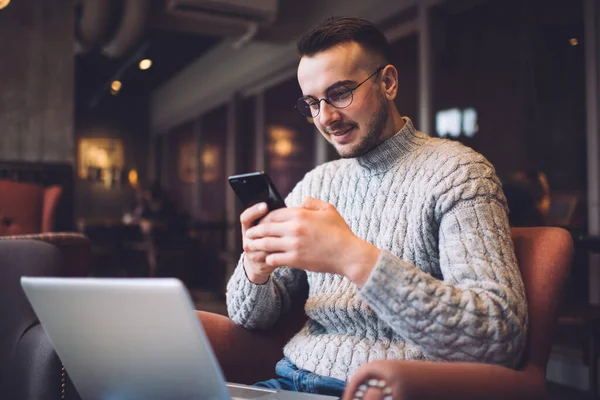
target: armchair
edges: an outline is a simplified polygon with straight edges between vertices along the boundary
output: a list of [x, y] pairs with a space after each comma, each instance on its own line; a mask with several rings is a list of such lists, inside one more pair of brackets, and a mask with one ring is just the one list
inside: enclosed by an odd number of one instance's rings
[[[512, 234], [519, 266], [522, 274], [528, 299], [529, 321], [528, 343], [521, 369], [515, 370], [488, 364], [403, 361], [389, 361], [388, 376], [373, 376], [376, 364], [370, 363], [360, 368], [348, 384], [345, 399], [351, 399], [356, 389], [368, 378], [385, 379], [392, 387], [392, 394], [395, 399], [490, 399], [546, 399], [545, 374], [564, 285], [568, 277], [573, 248], [571, 235], [562, 228], [513, 228]], [[305, 320], [302, 309], [292, 311], [272, 329], [267, 332], [251, 332], [236, 325], [225, 317], [198, 311], [198, 317], [202, 322], [226, 377], [230, 381], [251, 383], [274, 376], [274, 363], [282, 356], [282, 346], [295, 333]]]
[[48, 338], [29, 304], [20, 286], [20, 277], [24, 275], [35, 276], [86, 276], [90, 257], [89, 243], [86, 237], [80, 234], [51, 234], [27, 235], [0, 238], [0, 325], [0, 393], [2, 398], [28, 400], [79, 399], [63, 368]]
[[37, 184], [17, 182], [6, 180], [0, 180], [0, 232], [0, 236], [28, 234], [53, 231], [54, 226], [56, 210], [64, 189], [57, 185], [46, 187]]

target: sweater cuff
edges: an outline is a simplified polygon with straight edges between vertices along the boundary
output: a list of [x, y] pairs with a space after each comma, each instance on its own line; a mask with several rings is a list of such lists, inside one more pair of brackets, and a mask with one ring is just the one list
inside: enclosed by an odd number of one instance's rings
[[243, 293], [247, 296], [256, 292], [261, 293], [263, 289], [267, 289], [271, 284], [271, 275], [269, 278], [264, 284], [257, 284], [253, 282], [248, 278], [242, 258], [239, 262], [237, 268], [235, 269], [231, 279], [231, 283], [234, 283], [236, 287], [236, 292], [241, 289]]
[[261, 284], [257, 284], [251, 281], [249, 277], [245, 268], [244, 262], [245, 258], [245, 254], [244, 252], [240, 261], [242, 270], [243, 270], [247, 281], [252, 284], [258, 286], [262, 286], [266, 285], [270, 282], [271, 278], [271, 273], [268, 278], [265, 282]]
[[271, 300], [278, 296], [275, 290], [273, 279], [270, 278], [266, 283], [261, 285], [255, 284], [247, 278], [243, 266], [240, 261], [229, 282], [227, 288], [228, 293], [227, 298], [228, 316], [237, 324], [245, 327], [251, 329], [268, 327], [262, 319], [262, 317], [277, 309], [278, 305]]

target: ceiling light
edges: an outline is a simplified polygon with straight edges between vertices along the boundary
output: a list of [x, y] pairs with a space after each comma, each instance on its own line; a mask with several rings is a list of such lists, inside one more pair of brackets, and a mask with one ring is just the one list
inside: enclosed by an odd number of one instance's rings
[[116, 95], [120, 90], [122, 86], [122, 85], [121, 81], [117, 80], [116, 80], [111, 83], [111, 94]]
[[8, 6], [10, 2], [10, 0], [0, 0], [0, 9], [2, 9]]
[[152, 65], [152, 60], [148, 59], [142, 59], [139, 64], [139, 68], [142, 70], [146, 70], [150, 68]]
[[577, 38], [571, 38], [570, 41], [571, 46], [577, 46], [579, 43]]

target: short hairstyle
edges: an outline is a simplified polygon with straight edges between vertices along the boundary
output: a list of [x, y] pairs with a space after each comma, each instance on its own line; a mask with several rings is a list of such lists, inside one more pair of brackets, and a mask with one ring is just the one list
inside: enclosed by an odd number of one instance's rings
[[367, 50], [382, 56], [385, 62], [389, 63], [390, 57], [390, 53], [388, 41], [381, 31], [372, 23], [364, 19], [347, 17], [331, 17], [304, 35], [297, 43], [298, 51], [301, 57], [306, 56], [311, 57], [318, 53], [340, 44], [352, 42], [356, 42]]

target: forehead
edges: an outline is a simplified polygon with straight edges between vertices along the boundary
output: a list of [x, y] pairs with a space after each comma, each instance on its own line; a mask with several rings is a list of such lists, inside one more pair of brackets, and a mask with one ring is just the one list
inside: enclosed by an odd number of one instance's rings
[[366, 62], [365, 52], [360, 45], [353, 42], [338, 45], [309, 57], [305, 56], [300, 61], [297, 74], [299, 84], [304, 95], [321, 95], [330, 86], [339, 81], [350, 80], [354, 80], [358, 77], [359, 73], [365, 66]]

